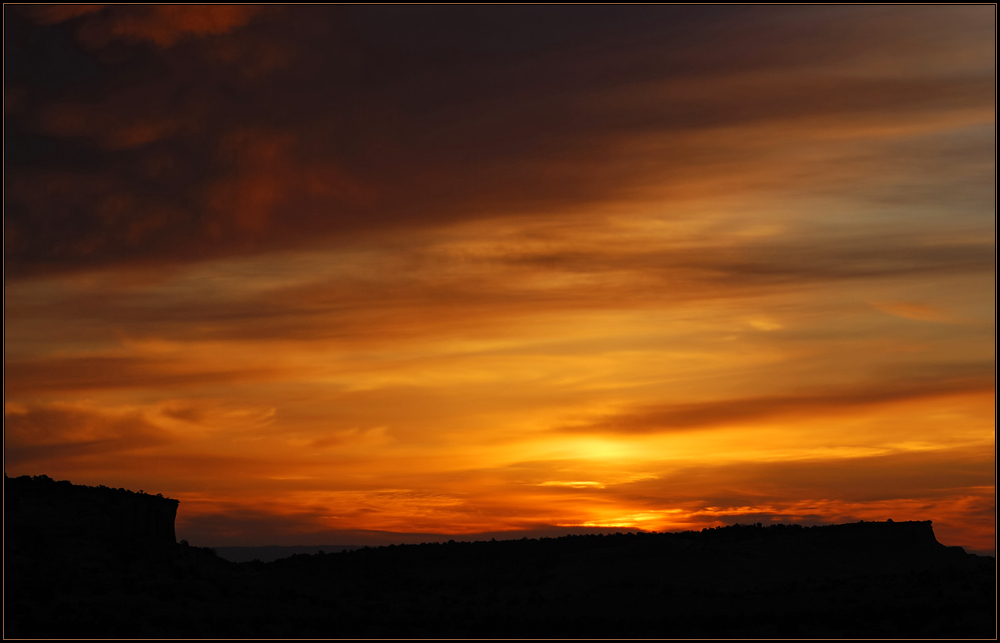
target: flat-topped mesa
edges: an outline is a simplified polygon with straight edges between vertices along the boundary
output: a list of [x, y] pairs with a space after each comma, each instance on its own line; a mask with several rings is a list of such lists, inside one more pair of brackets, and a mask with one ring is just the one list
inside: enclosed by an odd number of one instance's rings
[[704, 537], [710, 540], [742, 540], [795, 535], [813, 539], [820, 538], [842, 539], [846, 541], [858, 539], [892, 542], [903, 541], [927, 544], [939, 544], [934, 535], [931, 521], [909, 521], [897, 522], [890, 519], [884, 522], [862, 521], [853, 523], [807, 526], [780, 523], [770, 524], [736, 524], [693, 531], [679, 532], [679, 535], [697, 538]]
[[174, 545], [176, 541], [174, 522], [179, 504], [178, 500], [120, 489], [74, 485], [67, 481], [55, 481], [45, 476], [9, 478], [5, 476], [5, 539], [16, 541], [37, 541], [52, 543], [89, 545], [100, 544], [143, 548]]
[[707, 528], [699, 532], [680, 532], [676, 538], [732, 551], [752, 552], [778, 560], [802, 560], [803, 564], [820, 565], [862, 564], [880, 566], [904, 564], [917, 560], [930, 563], [966, 553], [961, 547], [948, 547], [938, 542], [930, 520], [897, 522], [888, 520], [884, 522], [859, 522], [834, 525], [818, 525], [810, 527], [780, 524], [733, 525], [726, 527]]
[[884, 522], [862, 522], [813, 527], [811, 536], [816, 540], [847, 545], [888, 546], [898, 549], [905, 548], [940, 548], [944, 547], [935, 537], [931, 521], [911, 521], [895, 522], [891, 520]]

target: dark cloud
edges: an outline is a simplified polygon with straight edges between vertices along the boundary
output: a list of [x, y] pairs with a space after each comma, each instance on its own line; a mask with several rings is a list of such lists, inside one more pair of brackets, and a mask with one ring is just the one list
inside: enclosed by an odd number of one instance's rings
[[29, 463], [41, 461], [49, 464], [77, 460], [100, 459], [113, 454], [131, 451], [140, 451], [162, 446], [173, 440], [169, 433], [151, 423], [140, 413], [113, 414], [80, 406], [58, 405], [33, 405], [16, 409], [4, 409], [4, 466], [22, 467]]
[[611, 272], [624, 271], [654, 276], [673, 283], [688, 281], [698, 293], [732, 295], [731, 289], [754, 288], [763, 289], [785, 285], [809, 285], [838, 280], [867, 279], [914, 275], [942, 275], [989, 271], [992, 266], [994, 244], [974, 242], [943, 243], [913, 235], [896, 234], [874, 239], [867, 237], [823, 237], [793, 241], [746, 242], [738, 246], [714, 246], [695, 242], [687, 246], [646, 249], [612, 241], [598, 244], [592, 249], [544, 253], [525, 252], [502, 257], [501, 261], [544, 269], [575, 272]]
[[[732, 182], [762, 169], [779, 176], [787, 164], [746, 142], [737, 131], [835, 117], [848, 126], [896, 123], [924, 114], [993, 109], [993, 74], [969, 48], [990, 36], [975, 11], [938, 8], [883, 9], [615, 8], [405, 8], [301, 7], [254, 19], [254, 7], [112, 7], [74, 16], [48, 8], [25, 22], [13, 8], [7, 80], [13, 110], [6, 115], [5, 276], [115, 264], [158, 263], [333, 243], [344, 244], [388, 230], [413, 230], [478, 217], [545, 211], [565, 214], [582, 205], [631, 198], [640, 191], [682, 189], [693, 179], [724, 175]], [[951, 60], [972, 71], [866, 76], [868, 65], [904, 56]], [[41, 60], [50, 49], [67, 52], [51, 61], [26, 65], [27, 58]], [[705, 139], [699, 133], [733, 129], [728, 137]], [[45, 38], [58, 44], [39, 51], [30, 43]], [[659, 141], [645, 152], [636, 141]]]
[[47, 391], [76, 392], [101, 389], [187, 387], [202, 387], [216, 383], [232, 383], [248, 379], [260, 379], [273, 371], [257, 369], [237, 370], [200, 370], [195, 366], [174, 360], [133, 357], [50, 357], [19, 360], [5, 358], [4, 365], [5, 372], [4, 385], [5, 395], [30, 395]]
[[774, 417], [823, 417], [853, 411], [861, 407], [960, 394], [983, 393], [995, 390], [994, 366], [992, 362], [963, 364], [943, 364], [924, 367], [924, 377], [915, 377], [913, 373], [882, 377], [865, 384], [839, 390], [827, 388], [815, 393], [797, 393], [653, 406], [614, 415], [586, 424], [561, 427], [560, 431], [575, 433], [601, 433], [627, 435], [674, 432], [715, 427], [727, 427]]
[[860, 503], [906, 499], [922, 499], [928, 503], [938, 502], [959, 494], [969, 494], [972, 488], [992, 485], [993, 456], [979, 448], [957, 447], [927, 451], [899, 451], [875, 455], [832, 458], [808, 458], [755, 462], [676, 464], [649, 472], [655, 476], [610, 487], [603, 492], [618, 502], [654, 509], [671, 508], [706, 511], [712, 508], [729, 508], [734, 515], [739, 507], [787, 506], [810, 500], [818, 507], [825, 502]]
[[196, 424], [203, 420], [207, 416], [203, 409], [182, 406], [180, 407], [168, 407], [163, 409], [162, 413], [172, 418]]

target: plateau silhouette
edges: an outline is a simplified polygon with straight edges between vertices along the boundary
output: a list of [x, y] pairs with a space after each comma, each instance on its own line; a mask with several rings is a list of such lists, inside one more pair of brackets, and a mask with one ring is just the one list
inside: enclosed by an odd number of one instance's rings
[[929, 521], [867, 522], [812, 527], [753, 524], [675, 533], [627, 533], [497, 541], [431, 543], [359, 548], [238, 563], [221, 559], [214, 550], [175, 543], [176, 500], [118, 489], [80, 486], [43, 477], [4, 478], [5, 638], [510, 638], [996, 638], [995, 559], [939, 544]]

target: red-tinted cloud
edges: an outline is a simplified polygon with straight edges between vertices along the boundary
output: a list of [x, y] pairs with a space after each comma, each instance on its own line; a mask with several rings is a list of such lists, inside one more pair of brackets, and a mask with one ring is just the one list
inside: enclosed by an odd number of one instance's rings
[[47, 25], [86, 16], [79, 28], [80, 39], [88, 46], [99, 47], [117, 39], [136, 41], [149, 41], [167, 48], [186, 36], [207, 36], [223, 34], [247, 24], [262, 8], [258, 6], [220, 5], [151, 5], [147, 6], [101, 5], [54, 5], [30, 8], [28, 12], [38, 23]]
[[107, 5], [35, 5], [27, 9], [28, 14], [36, 21], [41, 24], [47, 25], [65, 21], [74, 18], [94, 13], [102, 9]]

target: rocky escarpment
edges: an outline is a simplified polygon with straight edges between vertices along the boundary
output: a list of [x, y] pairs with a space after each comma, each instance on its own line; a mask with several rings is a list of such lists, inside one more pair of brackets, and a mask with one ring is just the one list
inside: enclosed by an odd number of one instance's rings
[[7, 479], [5, 523], [5, 636], [12, 638], [961, 638], [996, 638], [995, 559], [938, 544], [930, 522], [872, 522], [810, 527], [795, 525], [739, 525], [679, 533], [632, 533], [498, 541], [456, 542], [365, 548], [335, 553], [302, 554], [271, 562], [230, 563], [211, 550], [172, 543], [176, 501], [114, 489], [78, 487], [41, 478]]
[[94, 487], [74, 485], [67, 481], [55, 481], [45, 475], [32, 477], [4, 478], [5, 549], [9, 550], [11, 545], [28, 547], [98, 545], [102, 543], [119, 547], [142, 548], [172, 546], [176, 541], [174, 523], [179, 501], [159, 496], [100, 486]]

